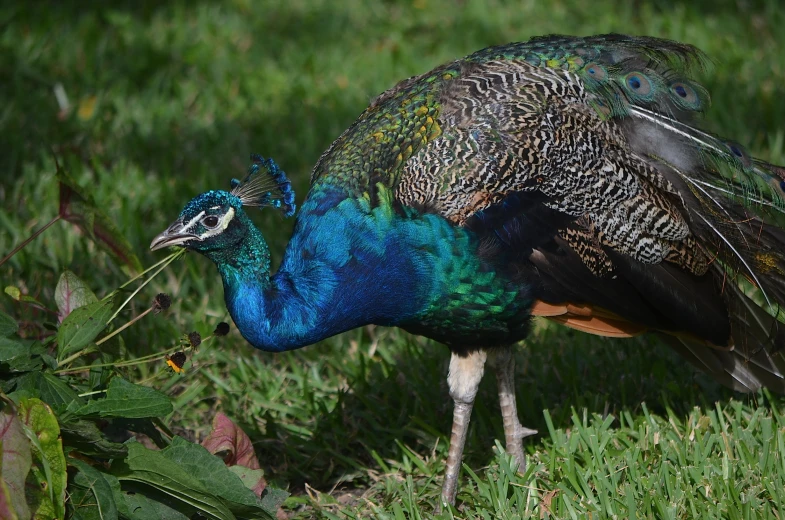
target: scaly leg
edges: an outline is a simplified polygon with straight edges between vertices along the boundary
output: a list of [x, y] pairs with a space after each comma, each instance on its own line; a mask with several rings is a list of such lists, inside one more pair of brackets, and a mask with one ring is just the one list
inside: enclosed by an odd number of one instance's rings
[[487, 356], [486, 351], [478, 350], [464, 355], [460, 355], [453, 352], [451, 357], [448, 378], [450, 394], [454, 401], [454, 412], [452, 429], [445, 474], [441, 497], [443, 503], [454, 504], [457, 490], [457, 482], [472, 408], [484, 371], [484, 367]]
[[505, 433], [506, 449], [507, 453], [513, 456], [519, 472], [525, 472], [526, 462], [522, 444], [522, 439], [528, 436], [536, 434], [538, 431], [521, 426], [519, 421], [517, 411], [514, 381], [514, 358], [510, 348], [500, 348], [493, 351], [493, 362], [496, 373], [500, 406], [502, 414]]

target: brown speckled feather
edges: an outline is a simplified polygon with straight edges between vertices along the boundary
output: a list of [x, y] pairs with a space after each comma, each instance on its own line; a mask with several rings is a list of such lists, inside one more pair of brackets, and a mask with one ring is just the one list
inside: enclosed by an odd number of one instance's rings
[[[330, 184], [357, 194], [373, 193], [379, 183], [389, 187], [400, 205], [438, 214], [456, 225], [468, 227], [482, 239], [479, 254], [493, 267], [534, 286], [540, 302], [532, 310], [579, 330], [613, 336], [636, 334], [646, 330], [665, 331], [688, 345], [691, 358], [711, 358], [706, 348], [739, 349], [729, 358], [705, 362], [706, 366], [720, 364], [735, 388], [752, 388], [756, 369], [733, 368], [750, 365], [753, 352], [785, 346], [785, 326], [772, 316], [785, 301], [785, 235], [781, 187], [785, 170], [750, 157], [739, 147], [693, 127], [693, 115], [708, 108], [708, 92], [689, 78], [691, 67], [703, 60], [695, 48], [659, 39], [607, 35], [588, 38], [550, 37], [485, 50], [407, 80], [378, 97], [352, 127], [345, 132], [322, 157], [312, 173], [313, 190]], [[763, 369], [785, 384], [785, 361], [776, 356]], [[753, 304], [745, 294], [751, 283], [770, 306]]]

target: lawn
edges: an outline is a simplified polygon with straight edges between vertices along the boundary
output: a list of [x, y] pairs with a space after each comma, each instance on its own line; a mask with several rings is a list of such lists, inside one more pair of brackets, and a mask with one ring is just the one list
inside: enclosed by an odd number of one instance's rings
[[[147, 251], [151, 239], [168, 225], [192, 196], [243, 175], [251, 152], [273, 157], [294, 181], [300, 203], [307, 191], [310, 170], [324, 149], [357, 117], [372, 98], [398, 81], [484, 47], [548, 33], [586, 34], [614, 32], [660, 36], [696, 44], [714, 60], [702, 79], [714, 99], [704, 127], [746, 145], [756, 157], [785, 164], [785, 11], [777, 0], [494, 1], [370, 0], [99, 2], [3, 2], [0, 18], [0, 257], [59, 213], [55, 158], [118, 227], [145, 267], [164, 257]], [[499, 447], [503, 434], [493, 378], [484, 380], [472, 419], [456, 509], [442, 513], [442, 518], [781, 518], [785, 507], [785, 399], [763, 392], [748, 396], [731, 392], [691, 369], [655, 337], [607, 341], [538, 322], [530, 339], [516, 350], [519, 412], [523, 423], [540, 431], [525, 442], [530, 464], [525, 474], [514, 474]], [[196, 440], [207, 434], [213, 414], [224, 411], [249, 434], [269, 482], [292, 493], [283, 506], [290, 518], [429, 518], [438, 500], [452, 412], [445, 381], [449, 353], [445, 346], [392, 329], [366, 327], [295, 352], [273, 355], [254, 351], [237, 332], [201, 347], [183, 375], [171, 374], [162, 362], [120, 369], [127, 379], [149, 385], [172, 396], [175, 411], [164, 421], [172, 431]], [[173, 347], [181, 335], [194, 329], [207, 336], [218, 321], [229, 321], [216, 269], [203, 257], [188, 255], [153, 280], [122, 315], [126, 321], [143, 311], [157, 292], [169, 293], [174, 301], [168, 313], [145, 318], [122, 333], [124, 354], [129, 360]], [[53, 302], [55, 285], [64, 268], [76, 272], [100, 298], [128, 280], [127, 271], [71, 224], [59, 221], [0, 268], [0, 286], [14, 286], [43, 302]], [[293, 224], [268, 211], [254, 214], [278, 262]], [[43, 333], [41, 313], [2, 294], [0, 309], [20, 320], [28, 337]]]

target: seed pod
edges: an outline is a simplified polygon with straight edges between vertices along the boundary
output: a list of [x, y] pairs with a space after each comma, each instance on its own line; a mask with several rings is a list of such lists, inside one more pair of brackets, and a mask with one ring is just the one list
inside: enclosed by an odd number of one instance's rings
[[219, 322], [213, 332], [214, 337], [215, 336], [224, 336], [228, 334], [230, 329], [230, 327], [228, 323], [224, 322]]

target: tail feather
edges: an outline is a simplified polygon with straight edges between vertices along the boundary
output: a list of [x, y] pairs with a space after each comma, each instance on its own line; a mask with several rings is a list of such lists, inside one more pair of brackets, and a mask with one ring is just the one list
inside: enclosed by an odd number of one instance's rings
[[739, 290], [735, 289], [737, 293], [730, 311], [732, 342], [727, 346], [717, 346], [688, 335], [665, 336], [667, 343], [695, 366], [711, 375], [721, 383], [737, 391], [746, 392], [756, 391], [764, 386], [778, 393], [785, 393], [785, 352], [782, 348], [785, 344], [785, 326], [765, 311]]
[[752, 356], [746, 355], [738, 350], [719, 350], [706, 345], [698, 340], [668, 336], [666, 340], [672, 348], [697, 368], [709, 374], [720, 383], [734, 390], [741, 392], [754, 392], [765, 386], [776, 393], [785, 393], [785, 360], [780, 352], [771, 354], [764, 349]]
[[[613, 120], [620, 128], [635, 157], [627, 157], [631, 169], [657, 187], [656, 204], [661, 210], [661, 225], [677, 221], [667, 204], [675, 206], [689, 229], [690, 241], [678, 245], [662, 264], [672, 263], [680, 270], [656, 269], [645, 260], [640, 269], [624, 269], [624, 265], [637, 266], [609, 254], [618, 275], [628, 280], [665, 319], [666, 327], [658, 327], [656, 322], [649, 323], [651, 329], [671, 333], [671, 345], [693, 363], [735, 390], [750, 391], [766, 386], [785, 394], [785, 215], [785, 169], [751, 157], [742, 146], [697, 128], [694, 121], [711, 105], [708, 92], [691, 78], [691, 71], [703, 68], [707, 61], [704, 55], [692, 46], [654, 39], [607, 35], [587, 39], [553, 38], [534, 41], [545, 48], [557, 46], [580, 50], [576, 71], [590, 95], [589, 105], [603, 118]], [[701, 300], [701, 294], [675, 276], [682, 268], [699, 277], [711, 277], [708, 297]], [[603, 245], [629, 255], [611, 229], [600, 227]], [[604, 219], [614, 222], [628, 216], [622, 213], [589, 218], [597, 227]], [[658, 239], [678, 241], [657, 233], [658, 229], [644, 228], [653, 245]], [[723, 298], [718, 310], [711, 306], [719, 290]], [[699, 310], [686, 318], [680, 306]], [[638, 159], [652, 168], [635, 168]], [[608, 291], [614, 283], [604, 280], [603, 289]], [[611, 302], [609, 309], [625, 314]], [[702, 331], [694, 325], [697, 321], [706, 325]], [[716, 323], [731, 325], [720, 331]]]
[[[690, 228], [723, 290], [723, 296], [730, 316], [734, 348], [728, 356], [697, 356], [712, 367], [746, 366], [760, 362], [764, 375], [783, 361], [777, 357], [762, 358], [759, 353], [767, 349], [776, 353], [783, 345], [785, 293], [785, 169], [752, 157], [742, 146], [697, 128], [694, 124], [697, 116], [711, 105], [708, 92], [691, 78], [693, 71], [703, 69], [709, 60], [692, 46], [653, 39], [606, 35], [581, 41], [583, 61], [587, 63], [579, 73], [593, 96], [599, 112], [617, 121], [636, 155], [656, 168], [667, 181], [658, 185], [676, 199], [681, 199]], [[731, 371], [744, 381], [734, 385], [751, 383], [738, 368]], [[691, 344], [691, 357], [703, 349]], [[773, 380], [781, 386], [780, 376]]]
[[634, 149], [651, 163], [676, 186], [692, 220], [691, 229], [698, 234], [711, 257], [718, 257], [726, 268], [749, 277], [771, 305], [785, 302], [785, 256], [782, 251], [785, 243], [785, 232], [781, 229], [785, 222], [785, 169], [750, 157], [739, 144], [725, 141], [665, 114], [639, 107], [632, 107], [625, 131]]
[[[696, 128], [696, 116], [710, 107], [709, 93], [691, 78], [691, 72], [707, 64], [704, 54], [691, 46], [653, 39], [609, 35], [581, 40], [560, 39], [538, 40], [543, 45], [580, 45], [579, 75], [591, 97], [590, 105], [604, 118], [613, 119], [619, 126], [636, 158], [648, 163], [662, 177], [643, 175], [659, 189], [658, 196], [681, 208], [693, 241], [666, 259], [701, 276], [708, 271], [714, 285], [709, 299], [715, 299], [717, 289], [721, 291], [724, 307], [710, 316], [702, 309], [712, 309], [695, 294], [683, 291], [685, 286], [666, 269], [654, 270], [648, 261], [639, 272], [629, 272], [627, 277], [657, 308], [680, 333], [673, 333], [671, 344], [690, 361], [736, 390], [751, 391], [766, 385], [785, 394], [785, 231], [785, 169], [752, 157], [740, 145]], [[689, 322], [730, 323], [729, 331], [699, 331], [680, 322], [678, 305], [670, 304], [674, 299], [691, 304], [702, 311], [700, 316], [686, 318]], [[616, 246], [605, 228], [601, 228], [606, 245]], [[665, 203], [661, 203], [663, 223], [671, 215]], [[625, 262], [613, 258], [618, 273]], [[657, 230], [645, 229], [656, 243]]]
[[785, 345], [785, 234], [782, 228], [785, 223], [785, 169], [750, 157], [739, 144], [729, 142], [693, 127], [690, 122], [656, 110], [637, 106], [629, 109], [630, 116], [624, 123], [625, 132], [634, 150], [657, 169], [675, 188], [687, 212], [691, 230], [707, 257], [712, 259], [710, 267], [721, 288], [731, 322], [732, 350], [720, 351], [694, 339], [681, 337], [673, 346], [695, 365], [709, 372], [725, 384], [737, 390], [750, 391], [767, 385], [776, 391], [785, 392], [785, 362], [780, 351]]

